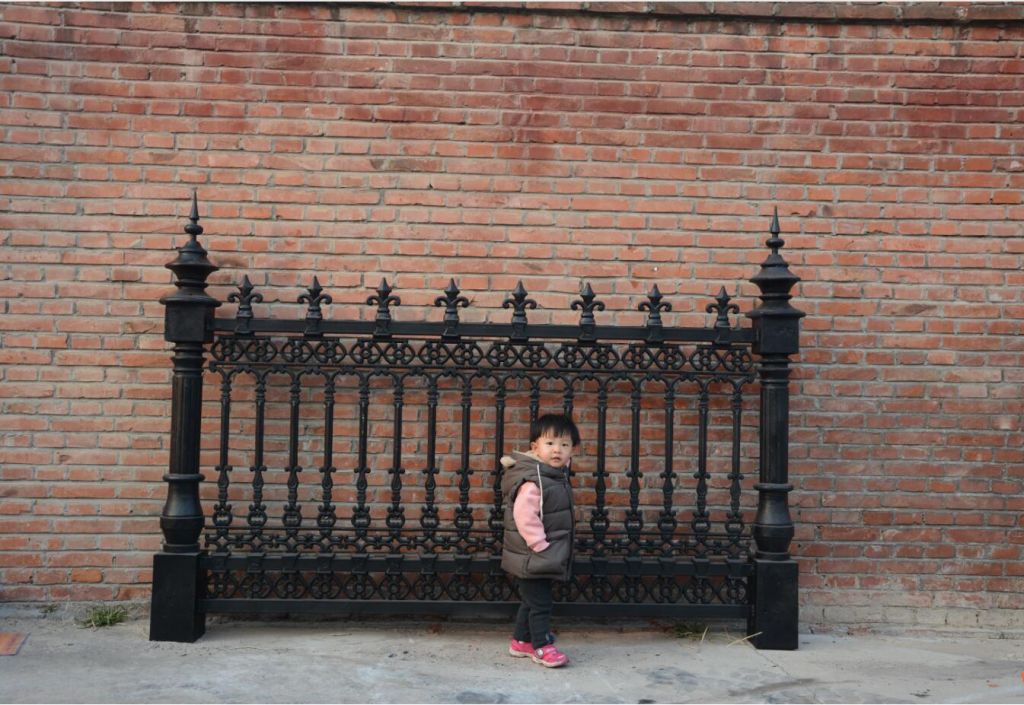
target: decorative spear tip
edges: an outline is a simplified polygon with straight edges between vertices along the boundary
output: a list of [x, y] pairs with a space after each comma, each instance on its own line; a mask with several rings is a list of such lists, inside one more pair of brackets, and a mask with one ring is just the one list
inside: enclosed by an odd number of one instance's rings
[[773, 255], [778, 256], [778, 250], [786, 244], [783, 239], [779, 237], [781, 230], [778, 218], [778, 211], [776, 206], [774, 212], [770, 226], [771, 237], [766, 241], [766, 245], [771, 249]]
[[193, 193], [191, 209], [189, 217], [190, 223], [185, 226], [184, 230], [190, 237], [192, 242], [197, 242], [197, 236], [203, 234], [203, 228], [198, 224], [199, 219], [197, 199], [197, 193], [194, 189]]
[[457, 295], [460, 291], [453, 278], [451, 278], [448, 286], [445, 290], [445, 294]]
[[716, 298], [720, 300], [726, 300], [730, 298], [723, 284], [720, 289], [720, 290]]
[[583, 287], [581, 291], [581, 296], [586, 297], [594, 297], [595, 295], [589, 282], [585, 282]]
[[243, 287], [251, 289], [253, 286], [247, 274], [243, 275]]
[[387, 281], [383, 276], [381, 282], [378, 288], [378, 291], [392, 291]]
[[654, 283], [648, 295], [649, 298], [658, 298], [663, 297], [656, 283]]
[[523, 284], [522, 280], [519, 280], [513, 292], [513, 295], [519, 297], [524, 297], [528, 294]]

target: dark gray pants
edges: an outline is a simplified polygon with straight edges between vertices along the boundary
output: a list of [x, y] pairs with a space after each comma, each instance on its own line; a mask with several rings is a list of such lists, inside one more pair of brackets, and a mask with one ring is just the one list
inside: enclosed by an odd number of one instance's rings
[[535, 649], [546, 645], [552, 641], [550, 631], [553, 602], [552, 579], [518, 579], [518, 586], [519, 593], [522, 601], [517, 614], [514, 635], [515, 639], [521, 641], [530, 641]]

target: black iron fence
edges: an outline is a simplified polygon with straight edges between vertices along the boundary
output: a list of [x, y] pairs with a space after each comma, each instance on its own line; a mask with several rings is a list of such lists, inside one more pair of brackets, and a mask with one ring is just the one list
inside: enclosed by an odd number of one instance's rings
[[[560, 613], [747, 617], [755, 645], [768, 648], [796, 648], [796, 568], [787, 551], [793, 530], [787, 507], [788, 356], [796, 352], [800, 312], [788, 304], [795, 278], [782, 258], [777, 217], [772, 222], [769, 256], [753, 280], [763, 292], [750, 329], [739, 325], [739, 310], [724, 290], [705, 308], [714, 318], [711, 327], [675, 327], [664, 324], [671, 307], [655, 285], [638, 308], [646, 315], [643, 326], [610, 326], [597, 323], [605, 307], [587, 284], [569, 307], [580, 314], [577, 325], [536, 325], [527, 318], [536, 305], [521, 283], [502, 304], [511, 311], [510, 323], [463, 323], [459, 310], [470, 305], [453, 280], [434, 304], [444, 311], [439, 322], [397, 320], [400, 299], [385, 280], [369, 300], [374, 320], [332, 320], [324, 315], [333, 302], [316, 278], [298, 300], [303, 313], [288, 320], [255, 316], [262, 297], [246, 277], [227, 301], [238, 304], [234, 318], [214, 318], [217, 301], [205, 294], [206, 278], [214, 269], [196, 238], [202, 231], [194, 201], [188, 241], [170, 265], [179, 291], [167, 298], [167, 339], [176, 343], [168, 503], [162, 516], [165, 550], [155, 557], [151, 638], [192, 641], [202, 634], [205, 612], [245, 611], [512, 612], [516, 587], [500, 569], [502, 534], [501, 455], [526, 446], [529, 421], [554, 408], [574, 415], [584, 435], [584, 453], [572, 467], [578, 523], [572, 578], [557, 591]], [[220, 382], [214, 497], [207, 515], [199, 500], [203, 367]], [[756, 518], [746, 481], [758, 471]], [[753, 468], [745, 444], [759, 444], [760, 468]]]

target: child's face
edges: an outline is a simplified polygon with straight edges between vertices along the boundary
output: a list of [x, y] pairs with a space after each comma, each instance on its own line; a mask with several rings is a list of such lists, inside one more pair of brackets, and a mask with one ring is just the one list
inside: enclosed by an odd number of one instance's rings
[[573, 452], [572, 438], [568, 435], [556, 436], [545, 433], [532, 442], [530, 446], [532, 452], [543, 462], [557, 468], [566, 465], [572, 456]]

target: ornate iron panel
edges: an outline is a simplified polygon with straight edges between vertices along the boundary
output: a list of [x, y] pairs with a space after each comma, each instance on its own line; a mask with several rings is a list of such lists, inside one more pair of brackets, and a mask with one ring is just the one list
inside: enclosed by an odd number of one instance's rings
[[[544, 400], [577, 417], [594, 452], [573, 467], [574, 484], [586, 484], [587, 503], [578, 506], [574, 579], [559, 588], [557, 597], [565, 603], [655, 605], [745, 605], [751, 539], [741, 503], [744, 389], [756, 379], [750, 332], [729, 320], [739, 310], [723, 289], [706, 311], [715, 315], [711, 328], [666, 328], [661, 315], [671, 309], [656, 286], [638, 308], [648, 313], [645, 327], [598, 327], [594, 313], [606, 309], [587, 284], [571, 308], [580, 312], [579, 326], [531, 326], [526, 311], [537, 307], [520, 283], [504, 304], [513, 310], [511, 324], [460, 324], [459, 309], [469, 305], [453, 280], [434, 304], [445, 309], [442, 323], [399, 323], [391, 313], [400, 300], [385, 280], [367, 302], [376, 308], [374, 321], [328, 321], [322, 309], [333, 301], [316, 279], [298, 301], [307, 305], [303, 320], [256, 319], [252, 306], [263, 300], [247, 277], [228, 300], [239, 305], [234, 319], [217, 319], [209, 367], [220, 381], [220, 437], [216, 500], [205, 531], [210, 605], [236, 599], [377, 601], [508, 602], [515, 599], [514, 586], [500, 569], [502, 532], [501, 455], [524, 445], [527, 437], [506, 432], [509, 416], [537, 418]], [[728, 470], [719, 478], [717, 516], [712, 515], [709, 461], [712, 398], [728, 421], [718, 440], [728, 443]], [[278, 396], [282, 465], [267, 465], [269, 392], [276, 387], [288, 390]], [[315, 432], [319, 461], [314, 482], [298, 460], [312, 403], [321, 415]], [[339, 469], [336, 455], [338, 399], [343, 396], [355, 410], [346, 440], [354, 463]], [[370, 449], [381, 421], [390, 425], [390, 457], [383, 468]], [[247, 468], [235, 468], [230, 457], [237, 432], [251, 434]], [[421, 442], [415, 462], [403, 457], [411, 430]], [[629, 438], [614, 452], [608, 438], [610, 426]], [[278, 478], [274, 502], [267, 499], [269, 477]], [[300, 500], [300, 479], [318, 495]], [[438, 442], [446, 445], [449, 469], [443, 471]], [[388, 419], [370, 418], [379, 406], [389, 407]], [[247, 410], [244, 424], [232, 415], [241, 404]], [[677, 421], [685, 415], [696, 427], [682, 428]], [[694, 457], [677, 457], [687, 444]], [[679, 480], [684, 467], [695, 482]]]

